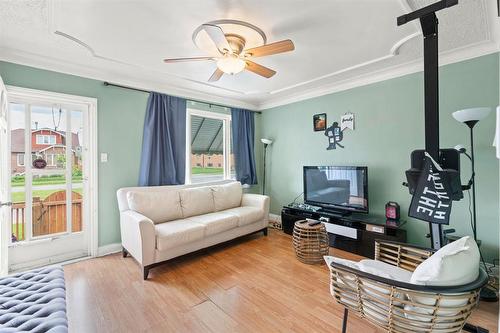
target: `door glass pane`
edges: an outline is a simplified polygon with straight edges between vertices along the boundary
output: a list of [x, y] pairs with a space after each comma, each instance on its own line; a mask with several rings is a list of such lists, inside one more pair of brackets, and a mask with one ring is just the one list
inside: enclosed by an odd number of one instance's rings
[[224, 162], [223, 149], [224, 141], [223, 120], [197, 116], [191, 116], [191, 179], [192, 183], [197, 183], [221, 180], [224, 178]]
[[83, 214], [82, 216], [84, 202], [83, 197], [83, 171], [84, 149], [81, 144], [84, 142], [84, 125], [83, 112], [79, 111], [71, 111], [72, 155], [72, 163], [71, 170], [72, 180], [71, 184], [72, 188], [72, 217], [71, 221], [72, 227], [71, 232], [78, 232], [82, 231]]
[[65, 110], [56, 106], [31, 105], [31, 127], [30, 131], [31, 151], [32, 199], [32, 236], [37, 237], [66, 232], [67, 228], [67, 203], [66, 199], [67, 183], [67, 160], [66, 156], [67, 144], [67, 115]]
[[25, 240], [25, 210], [26, 206], [25, 199], [25, 137], [24, 133], [25, 121], [25, 115], [26, 105], [20, 104], [10, 103], [9, 108], [10, 133], [11, 145], [10, 170], [11, 168], [11, 197], [13, 204], [11, 208], [11, 240], [13, 243]]

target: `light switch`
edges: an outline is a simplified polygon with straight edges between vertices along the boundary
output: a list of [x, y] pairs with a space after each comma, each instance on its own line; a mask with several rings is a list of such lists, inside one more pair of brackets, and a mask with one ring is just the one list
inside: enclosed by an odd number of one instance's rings
[[101, 152], [100, 157], [101, 162], [106, 163], [104, 162], [108, 162], [108, 154], [106, 153], [102, 153]]

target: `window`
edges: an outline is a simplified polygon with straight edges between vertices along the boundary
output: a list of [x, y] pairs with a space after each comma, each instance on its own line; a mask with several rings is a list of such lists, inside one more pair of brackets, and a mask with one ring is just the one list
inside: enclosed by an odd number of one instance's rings
[[43, 145], [52, 145], [56, 144], [56, 136], [54, 135], [36, 135], [36, 144]]
[[226, 179], [231, 179], [230, 149], [230, 124], [231, 116], [227, 114], [188, 109], [187, 116], [187, 134], [186, 179], [186, 183], [198, 183], [214, 181]]
[[17, 154], [17, 166], [24, 166], [24, 153], [19, 153], [21, 154]]

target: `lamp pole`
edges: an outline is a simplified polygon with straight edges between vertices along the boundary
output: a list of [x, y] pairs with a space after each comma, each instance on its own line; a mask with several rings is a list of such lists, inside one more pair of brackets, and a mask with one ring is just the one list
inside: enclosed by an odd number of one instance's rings
[[265, 192], [266, 176], [266, 162], [267, 148], [268, 144], [264, 143], [264, 149], [263, 166], [263, 182], [262, 193], [264, 196]]
[[466, 124], [470, 129], [470, 135], [471, 157], [471, 161], [472, 173], [471, 177], [472, 183], [472, 198], [473, 220], [473, 232], [474, 240], [477, 241], [477, 232], [476, 228], [477, 224], [476, 207], [476, 196], [475, 173], [475, 163], [474, 146], [474, 142], [473, 129], [475, 125], [478, 121], [467, 121]]

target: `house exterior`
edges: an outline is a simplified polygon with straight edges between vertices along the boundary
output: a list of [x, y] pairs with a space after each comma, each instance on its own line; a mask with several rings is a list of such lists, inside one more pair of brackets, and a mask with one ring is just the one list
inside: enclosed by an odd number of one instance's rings
[[224, 163], [224, 159], [222, 154], [192, 154], [191, 157], [191, 167], [214, 168], [222, 168]]
[[[50, 169], [63, 168], [65, 159], [66, 149], [66, 132], [62, 131], [57, 131], [50, 129], [38, 129], [32, 130], [31, 137], [31, 143], [32, 149], [30, 163], [37, 158], [43, 158], [47, 163], [46, 169]], [[15, 129], [11, 131], [11, 171], [14, 176], [25, 172], [26, 154], [25, 150], [24, 129]], [[81, 160], [77, 156], [77, 152], [80, 151], [79, 140], [77, 133], [72, 133], [72, 138], [71, 142], [72, 150], [73, 165], [78, 167]]]

